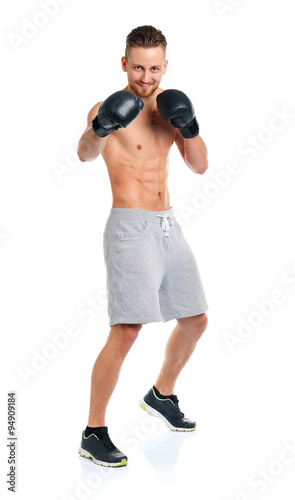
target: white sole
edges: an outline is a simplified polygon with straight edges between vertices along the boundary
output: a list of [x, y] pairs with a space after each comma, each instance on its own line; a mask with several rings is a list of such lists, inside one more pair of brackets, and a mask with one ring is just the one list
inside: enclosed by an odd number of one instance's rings
[[99, 460], [93, 457], [89, 452], [85, 450], [80, 446], [78, 450], [79, 455], [85, 458], [90, 458], [98, 465], [100, 465], [106, 467], [118, 467], [127, 465], [127, 463], [128, 463], [126, 459], [122, 459], [120, 462], [116, 463], [110, 463], [102, 461]]
[[139, 400], [140, 407], [150, 415], [161, 419], [166, 425], [169, 429], [173, 431], [184, 432], [190, 432], [195, 430], [196, 426], [195, 427], [190, 429], [186, 428], [182, 428], [173, 426], [162, 414], [153, 408], [148, 405], [144, 400], [143, 398]]

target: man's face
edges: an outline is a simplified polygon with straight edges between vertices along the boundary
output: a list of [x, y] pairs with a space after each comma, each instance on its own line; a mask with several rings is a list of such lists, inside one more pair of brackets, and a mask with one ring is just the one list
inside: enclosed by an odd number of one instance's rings
[[135, 47], [131, 48], [128, 56], [128, 60], [124, 57], [122, 57], [122, 67], [123, 71], [127, 72], [128, 82], [129, 86], [136, 95], [142, 98], [150, 97], [159, 86], [162, 76], [165, 74], [168, 62], [165, 58], [165, 51], [163, 47], [159, 46], [157, 47], [151, 47], [147, 48], [141, 47]]

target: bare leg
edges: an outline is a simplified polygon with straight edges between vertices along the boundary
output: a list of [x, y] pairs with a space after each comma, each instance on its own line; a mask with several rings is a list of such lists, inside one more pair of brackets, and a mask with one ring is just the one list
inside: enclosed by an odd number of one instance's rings
[[160, 373], [155, 385], [159, 392], [164, 395], [170, 395], [174, 393], [174, 388], [177, 378], [192, 354], [200, 337], [205, 330], [207, 326], [208, 319], [206, 313], [186, 318], [177, 319], [177, 324], [168, 340], [165, 352], [165, 359]]
[[119, 324], [111, 327], [107, 342], [97, 358], [94, 365], [91, 378], [91, 388], [90, 405], [88, 427], [96, 427], [105, 426], [105, 418], [106, 408], [117, 383], [122, 365], [125, 358], [137, 337], [142, 325], [136, 324], [132, 325], [124, 324]]

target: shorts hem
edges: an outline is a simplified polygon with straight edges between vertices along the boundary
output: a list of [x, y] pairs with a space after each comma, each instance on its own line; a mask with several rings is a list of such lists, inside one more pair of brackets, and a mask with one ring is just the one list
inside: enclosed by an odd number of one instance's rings
[[208, 305], [207, 305], [203, 307], [198, 309], [199, 310], [194, 310], [190, 312], [179, 314], [174, 314], [163, 318], [163, 322], [172, 321], [170, 320], [177, 319], [186, 318], [202, 314], [204, 313], [209, 309]]
[[167, 316], [160, 318], [154, 318], [152, 317], [146, 318], [142, 320], [131, 318], [125, 318], [121, 320], [120, 317], [118, 320], [109, 322], [109, 326], [113, 326], [119, 324], [145, 324], [157, 322], [164, 322], [170, 321], [174, 319], [178, 319], [185, 318], [202, 314], [206, 312], [209, 308], [208, 304], [196, 310], [190, 311], [186, 313], [178, 314], [176, 313], [172, 315]]
[[118, 320], [109, 322], [109, 326], [113, 326], [119, 324], [144, 324], [156, 322], [161, 322], [162, 320], [162, 318], [150, 318], [152, 317], [141, 320], [132, 318], [127, 319], [125, 318], [121, 320], [120, 317]]

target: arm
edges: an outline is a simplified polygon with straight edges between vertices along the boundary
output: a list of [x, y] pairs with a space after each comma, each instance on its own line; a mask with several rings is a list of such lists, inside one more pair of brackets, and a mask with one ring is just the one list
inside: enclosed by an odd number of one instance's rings
[[90, 110], [87, 117], [87, 126], [79, 141], [77, 153], [79, 158], [81, 162], [91, 161], [98, 157], [102, 152], [107, 141], [107, 137], [100, 137], [96, 135], [92, 127], [92, 121], [95, 117], [101, 104], [101, 101], [94, 106]]
[[203, 174], [207, 170], [208, 166], [208, 155], [206, 146], [202, 138], [198, 135], [195, 137], [188, 139], [184, 138], [178, 130], [175, 141], [175, 142], [183, 159], [185, 163], [194, 173]]
[[144, 106], [143, 100], [128, 91], [118, 91], [111, 95], [104, 101], [97, 104], [91, 109], [88, 115], [87, 127], [79, 141], [77, 154], [81, 161], [89, 161], [93, 160], [103, 151], [109, 135], [122, 127], [124, 128], [134, 121]]
[[186, 165], [195, 173], [203, 174], [208, 169], [207, 149], [205, 143], [199, 135], [199, 125], [197, 121], [192, 103], [184, 93], [178, 90], [170, 89], [158, 94], [157, 99], [158, 110], [161, 117], [172, 124], [177, 130], [175, 138], [175, 142], [179, 150]]

